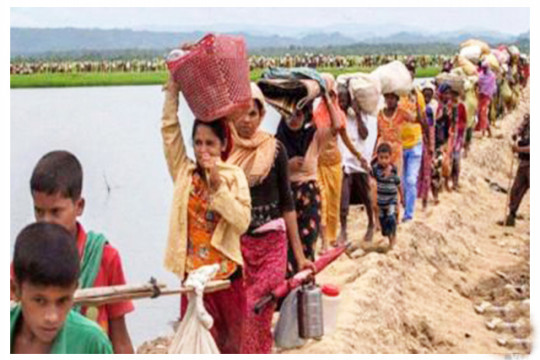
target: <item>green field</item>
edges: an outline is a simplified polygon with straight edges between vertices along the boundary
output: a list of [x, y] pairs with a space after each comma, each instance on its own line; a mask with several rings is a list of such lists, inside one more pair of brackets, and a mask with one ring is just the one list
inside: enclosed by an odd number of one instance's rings
[[[151, 85], [162, 84], [166, 81], [168, 74], [164, 71], [162, 72], [128, 73], [119, 72], [109, 73], [92, 73], [48, 74], [14, 75], [10, 75], [10, 88], [34, 88], [59, 87], [109, 86], [132, 85]], [[358, 72], [371, 72], [373, 68], [350, 67], [341, 69], [337, 68], [319, 68], [318, 71], [331, 73], [335, 76], [345, 73]], [[441, 69], [433, 67], [428, 68], [421, 68], [417, 70], [417, 77], [435, 77]], [[263, 70], [258, 69], [251, 72], [251, 79], [255, 81], [261, 77]]]

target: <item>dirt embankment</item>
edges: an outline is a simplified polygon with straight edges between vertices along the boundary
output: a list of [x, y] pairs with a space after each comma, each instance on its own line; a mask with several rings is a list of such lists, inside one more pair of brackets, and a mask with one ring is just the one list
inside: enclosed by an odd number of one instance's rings
[[[488, 309], [479, 315], [473, 307], [486, 301], [496, 306], [519, 303], [528, 298], [529, 276], [530, 209], [528, 193], [524, 198], [519, 213], [522, 217], [515, 228], [501, 227], [496, 222], [504, 218], [507, 195], [496, 190], [485, 179], [504, 188], [509, 187], [509, 177], [513, 178], [518, 162], [514, 159], [512, 174], [510, 169], [512, 162], [510, 135], [520, 123], [524, 113], [529, 112], [529, 93], [527, 88], [517, 109], [499, 121], [491, 139], [475, 139], [468, 157], [462, 160], [461, 188], [459, 192], [443, 193], [437, 206], [430, 204], [426, 211], [418, 210], [414, 221], [399, 226], [397, 243], [393, 250], [385, 254], [371, 252], [354, 260], [343, 257], [320, 276], [319, 282], [339, 284], [343, 290], [337, 330], [318, 342], [312, 342], [301, 348], [289, 352], [299, 353], [528, 353], [528, 344], [517, 344], [514, 348], [504, 347], [498, 343], [512, 344], [512, 339], [530, 337], [528, 308], [517, 314], [498, 314]], [[349, 224], [356, 232], [353, 238], [360, 239], [365, 228], [365, 215], [357, 207], [350, 216]], [[499, 326], [493, 331], [488, 329], [486, 322], [497, 323], [496, 316], [517, 326]], [[379, 234], [377, 241], [385, 243]]]

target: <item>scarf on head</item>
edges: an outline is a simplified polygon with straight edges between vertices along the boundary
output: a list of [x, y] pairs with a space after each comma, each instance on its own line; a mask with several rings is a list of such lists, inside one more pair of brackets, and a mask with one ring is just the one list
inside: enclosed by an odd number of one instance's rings
[[301, 128], [295, 131], [289, 128], [284, 118], [282, 118], [279, 124], [276, 134], [276, 138], [282, 142], [287, 151], [288, 158], [290, 159], [296, 156], [304, 157], [316, 131], [316, 127], [312, 121], [305, 120]]
[[276, 149], [276, 138], [270, 134], [259, 129], [250, 139], [245, 139], [240, 137], [233, 126], [230, 127], [234, 145], [228, 159], [228, 162], [242, 168], [248, 181], [250, 187], [260, 184], [269, 174], [274, 162]]

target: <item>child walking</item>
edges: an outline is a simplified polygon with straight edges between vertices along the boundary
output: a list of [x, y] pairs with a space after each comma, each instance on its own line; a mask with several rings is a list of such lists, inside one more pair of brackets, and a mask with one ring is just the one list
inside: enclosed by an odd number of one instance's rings
[[372, 168], [372, 175], [375, 179], [377, 183], [377, 210], [379, 223], [383, 236], [387, 236], [389, 240], [389, 246], [388, 250], [392, 249], [396, 241], [397, 237], [396, 233], [397, 229], [397, 218], [398, 194], [400, 199], [403, 203], [403, 196], [397, 169], [395, 165], [391, 163], [392, 151], [392, 147], [387, 143], [381, 143], [377, 150], [377, 157], [376, 162]]

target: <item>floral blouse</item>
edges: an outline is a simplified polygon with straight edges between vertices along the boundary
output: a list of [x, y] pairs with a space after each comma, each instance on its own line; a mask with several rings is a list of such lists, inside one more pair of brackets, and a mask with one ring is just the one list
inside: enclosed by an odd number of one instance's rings
[[235, 272], [237, 265], [218, 250], [211, 246], [211, 241], [212, 235], [221, 217], [217, 212], [209, 210], [209, 190], [207, 185], [199, 175], [195, 173], [192, 178], [192, 185], [188, 205], [188, 246], [186, 262], [186, 272], [188, 273], [204, 265], [219, 264], [220, 268], [214, 278], [217, 279], [226, 279]]

